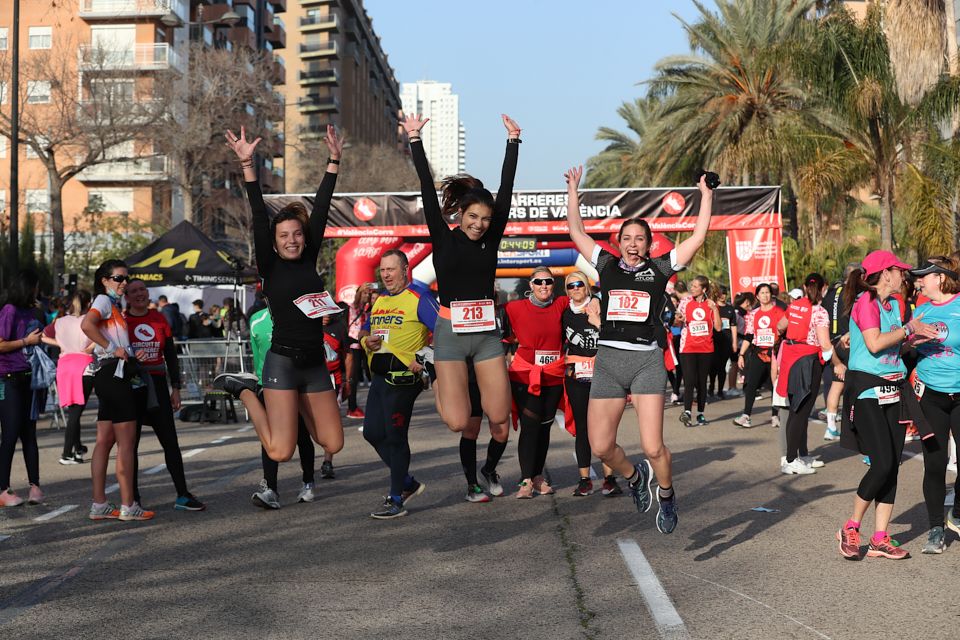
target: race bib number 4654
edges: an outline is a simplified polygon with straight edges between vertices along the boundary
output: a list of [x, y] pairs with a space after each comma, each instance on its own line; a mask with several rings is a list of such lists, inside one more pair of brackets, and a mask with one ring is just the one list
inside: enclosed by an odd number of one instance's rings
[[453, 301], [450, 305], [452, 330], [456, 333], [471, 333], [487, 331], [496, 329], [496, 324], [494, 310], [494, 301], [487, 299], [482, 300], [462, 301]]
[[316, 318], [341, 312], [340, 307], [335, 303], [331, 295], [328, 292], [324, 291], [319, 293], [304, 294], [293, 301], [296, 307], [309, 318]]
[[649, 318], [650, 304], [650, 294], [644, 291], [624, 290], [610, 290], [606, 316], [607, 321], [621, 321], [644, 322]]

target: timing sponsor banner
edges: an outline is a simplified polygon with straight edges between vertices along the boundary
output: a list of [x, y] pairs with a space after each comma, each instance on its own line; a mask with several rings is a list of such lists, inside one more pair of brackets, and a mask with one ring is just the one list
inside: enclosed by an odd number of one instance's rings
[[770, 229], [729, 230], [726, 235], [728, 270], [731, 288], [734, 294], [744, 291], [753, 291], [758, 284], [777, 282], [782, 290], [785, 289], [785, 270], [782, 251], [782, 232], [780, 228]]
[[[645, 218], [655, 232], [691, 231], [695, 225], [701, 197], [696, 188], [665, 188], [661, 189], [586, 189], [581, 192], [580, 214], [589, 233], [616, 233], [625, 218]], [[421, 195], [417, 193], [381, 193], [377, 194], [340, 194], [332, 199], [325, 237], [377, 236], [410, 238], [429, 236], [424, 220]], [[711, 230], [736, 230], [780, 227], [779, 186], [767, 187], [721, 187], [715, 191]], [[514, 193], [505, 236], [534, 236], [544, 234], [567, 234], [567, 195], [565, 191], [522, 191]], [[301, 202], [311, 211], [314, 195], [265, 195], [266, 206], [274, 212], [293, 202]]]

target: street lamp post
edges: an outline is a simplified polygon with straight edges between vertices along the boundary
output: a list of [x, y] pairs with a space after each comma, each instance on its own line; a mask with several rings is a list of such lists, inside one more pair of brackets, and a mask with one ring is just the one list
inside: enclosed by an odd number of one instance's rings
[[8, 276], [8, 281], [14, 277], [19, 269], [19, 149], [19, 26], [19, 14], [20, 4], [19, 0], [13, 0], [12, 73], [10, 92], [11, 108], [11, 149], [10, 182], [11, 193], [10, 208], [10, 235], [9, 260], [10, 272]]

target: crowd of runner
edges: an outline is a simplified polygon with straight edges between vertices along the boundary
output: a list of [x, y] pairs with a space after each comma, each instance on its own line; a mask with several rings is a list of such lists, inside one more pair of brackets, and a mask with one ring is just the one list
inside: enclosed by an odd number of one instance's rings
[[[617, 234], [618, 256], [606, 250], [587, 233], [579, 214], [580, 166], [566, 172], [570, 240], [599, 276], [595, 282], [580, 270], [559, 279], [547, 266], [531, 270], [528, 296], [502, 304], [494, 291], [498, 250], [508, 219], [522, 129], [505, 115], [505, 157], [496, 198], [475, 178], [463, 174], [443, 179], [439, 198], [419, 134], [428, 121], [410, 115], [403, 121], [418, 177], [437, 275], [436, 293], [412, 280], [406, 254], [396, 249], [382, 253], [379, 269], [380, 286], [361, 287], [352, 306], [333, 302], [316, 267], [344, 146], [332, 126], [327, 131], [329, 158], [311, 212], [295, 202], [269, 217], [258, 185], [253, 154], [259, 141], [227, 131], [226, 140], [240, 162], [252, 211], [255, 249], [265, 307], [248, 318], [255, 374], [222, 373], [213, 384], [243, 402], [262, 445], [263, 478], [251, 500], [264, 509], [279, 509], [278, 466], [298, 451], [303, 475], [298, 502], [314, 500], [316, 443], [323, 449], [322, 478], [335, 478], [333, 460], [344, 444], [339, 400], [347, 402], [347, 417], [363, 419], [362, 433], [388, 471], [388, 488], [382, 503], [369, 514], [376, 519], [400, 518], [427, 486], [412, 475], [409, 429], [415, 401], [432, 384], [440, 420], [457, 433], [468, 502], [487, 502], [506, 494], [498, 468], [514, 427], [519, 467], [515, 499], [554, 494], [545, 467], [557, 412], [575, 439], [577, 475], [573, 497], [592, 495], [591, 460], [603, 463], [602, 495], [629, 494], [639, 513], [658, 505], [654, 526], [668, 535], [680, 521], [670, 450], [663, 441], [664, 404], [683, 405], [678, 421], [690, 429], [709, 424], [708, 404], [720, 399], [742, 397], [743, 408], [732, 424], [745, 430], [764, 424], [779, 430], [782, 474], [813, 475], [825, 464], [809, 452], [809, 421], [823, 390], [825, 439], [859, 451], [866, 466], [850, 515], [836, 533], [840, 555], [861, 558], [860, 524], [873, 503], [875, 521], [866, 556], [898, 559], [910, 556], [888, 533], [904, 442], [921, 439], [924, 463], [923, 490], [930, 531], [922, 553], [943, 553], [945, 526], [960, 533], [960, 513], [943, 510], [948, 469], [956, 473], [955, 436], [960, 419], [960, 255], [931, 257], [915, 268], [886, 251], [874, 251], [846, 266], [842, 279], [829, 285], [819, 273], [809, 273], [798, 287], [782, 294], [777, 283], [761, 283], [736, 295], [701, 274], [678, 280], [704, 242], [711, 219], [715, 182], [702, 175], [693, 233], [665, 255], [650, 256], [652, 233], [644, 219], [626, 218]], [[47, 324], [36, 315], [37, 275], [23, 271], [8, 291], [0, 315], [0, 507], [42, 503], [36, 423], [41, 379], [50, 374], [38, 345], [43, 342], [60, 350], [55, 376], [60, 400], [68, 418], [60, 464], [80, 464], [88, 450], [80, 442], [80, 418], [94, 389], [99, 400], [96, 441], [91, 460], [91, 519], [148, 520], [156, 514], [142, 507], [136, 476], [142, 425], [151, 425], [163, 449], [179, 510], [202, 511], [206, 506], [188, 490], [175, 425], [181, 382], [174, 331], [164, 313], [151, 308], [147, 288], [120, 260], [107, 260], [94, 275], [94, 296], [77, 290], [66, 314]], [[635, 407], [643, 457], [631, 461], [616, 440], [627, 403]], [[25, 501], [10, 486], [11, 466], [19, 440], [30, 484]], [[120, 505], [108, 503], [105, 491], [109, 455], [115, 445]], [[372, 378], [364, 409], [357, 404], [358, 376], [364, 367]], [[484, 415], [490, 428], [484, 463], [478, 469], [477, 444]], [[770, 421], [756, 418], [757, 400], [770, 398]]]

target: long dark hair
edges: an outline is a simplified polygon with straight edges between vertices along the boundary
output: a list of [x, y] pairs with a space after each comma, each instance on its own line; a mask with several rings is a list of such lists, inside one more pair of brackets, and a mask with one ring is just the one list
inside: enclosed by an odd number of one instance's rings
[[108, 259], [98, 267], [94, 275], [94, 295], [106, 295], [106, 290], [101, 279], [110, 277], [115, 269], [120, 268], [128, 269], [128, 265], [124, 261], [117, 259]]
[[309, 229], [309, 216], [306, 208], [301, 202], [293, 202], [283, 207], [270, 221], [270, 229], [271, 237], [275, 239], [277, 226], [284, 221], [295, 220], [300, 223], [305, 239], [305, 243], [310, 244]]
[[490, 191], [483, 187], [483, 183], [478, 179], [466, 174], [459, 174], [445, 178], [442, 182], [442, 214], [446, 216], [456, 213], [465, 211], [471, 204], [481, 204], [490, 208], [494, 208], [494, 199]]
[[647, 240], [647, 257], [649, 254], [650, 247], [652, 244], [652, 231], [647, 221], [640, 218], [627, 218], [621, 225], [617, 234], [617, 241], [620, 242], [625, 229], [631, 225], [637, 225], [644, 229]]
[[866, 292], [872, 300], [876, 298], [876, 287], [879, 281], [882, 271], [874, 273], [864, 278], [864, 270], [853, 270], [849, 275], [844, 285], [843, 293], [844, 297], [844, 307], [847, 313], [851, 311], [854, 303], [859, 295]]
[[16, 277], [12, 280], [3, 297], [3, 304], [11, 304], [16, 307], [23, 309], [30, 309], [36, 305], [36, 288], [39, 281], [38, 273], [31, 269], [23, 269], [18, 272]]
[[823, 289], [826, 283], [824, 278], [821, 274], [813, 272], [807, 275], [804, 280], [803, 289], [804, 294], [812, 305], [820, 304], [823, 296]]

